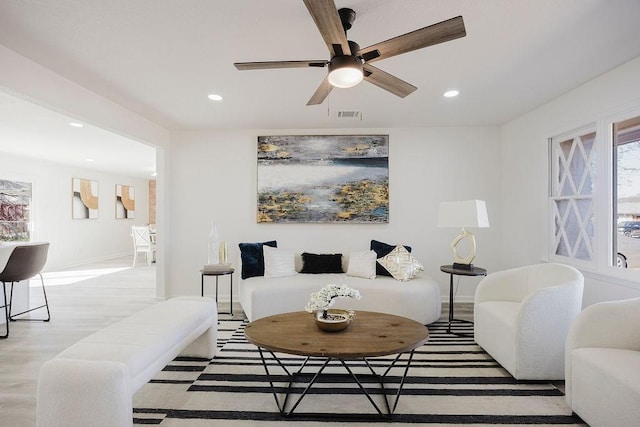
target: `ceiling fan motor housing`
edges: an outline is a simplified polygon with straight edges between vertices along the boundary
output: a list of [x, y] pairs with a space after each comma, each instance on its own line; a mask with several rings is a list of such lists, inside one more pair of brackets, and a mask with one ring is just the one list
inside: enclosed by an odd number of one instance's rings
[[335, 55], [331, 60], [329, 64], [329, 73], [340, 68], [344, 68], [345, 67], [358, 69], [362, 71], [363, 67], [363, 64], [361, 59], [354, 55]]

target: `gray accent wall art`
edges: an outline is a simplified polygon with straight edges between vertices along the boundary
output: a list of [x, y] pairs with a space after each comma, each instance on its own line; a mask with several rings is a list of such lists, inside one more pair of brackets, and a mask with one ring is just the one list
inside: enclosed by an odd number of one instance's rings
[[257, 223], [387, 223], [389, 208], [389, 182], [388, 165], [389, 135], [314, 135], [310, 136], [259, 136], [257, 143]]

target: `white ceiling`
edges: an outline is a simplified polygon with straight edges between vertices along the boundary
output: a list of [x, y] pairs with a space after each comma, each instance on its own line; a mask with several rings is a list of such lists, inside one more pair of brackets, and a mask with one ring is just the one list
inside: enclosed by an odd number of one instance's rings
[[155, 163], [155, 148], [136, 142], [91, 125], [84, 123], [82, 128], [73, 127], [69, 125], [78, 121], [64, 115], [0, 91], [0, 159], [3, 152], [24, 157], [29, 157], [91, 169], [106, 171], [119, 174], [149, 179], [156, 170]]
[[[458, 15], [463, 15], [467, 37], [376, 62], [376, 66], [418, 87], [417, 91], [403, 99], [365, 82], [352, 89], [334, 89], [322, 106], [304, 106], [326, 74], [326, 69], [282, 69], [238, 72], [232, 62], [279, 60], [329, 60], [329, 53], [302, 0], [9, 0], [0, 0], [0, 43], [58, 73], [170, 129], [263, 128], [268, 129], [372, 128], [503, 124], [640, 55], [640, 0], [336, 0], [337, 7], [352, 7], [358, 15], [347, 37], [364, 47]], [[361, 110], [362, 121], [336, 119], [339, 110]], [[14, 134], [19, 131], [4, 120], [0, 121], [0, 139], [6, 129]], [[452, 87], [462, 92], [457, 98], [445, 99], [441, 94]], [[212, 92], [224, 96], [223, 102], [214, 103], [206, 98]], [[0, 97], [0, 115], [7, 112], [6, 104], [14, 101]], [[60, 138], [51, 132], [41, 132], [38, 138]], [[60, 146], [62, 140], [56, 139], [46, 146]], [[19, 109], [30, 115], [32, 108], [24, 106]], [[26, 119], [12, 115], [17, 123]]]

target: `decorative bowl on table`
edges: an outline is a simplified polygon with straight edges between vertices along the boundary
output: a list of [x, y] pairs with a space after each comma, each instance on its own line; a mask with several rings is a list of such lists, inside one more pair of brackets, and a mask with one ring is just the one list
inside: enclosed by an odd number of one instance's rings
[[315, 322], [318, 328], [324, 331], [330, 332], [334, 332], [346, 329], [350, 324], [355, 314], [352, 310], [332, 309], [328, 309], [325, 316], [325, 311], [321, 310], [317, 311], [314, 315]]

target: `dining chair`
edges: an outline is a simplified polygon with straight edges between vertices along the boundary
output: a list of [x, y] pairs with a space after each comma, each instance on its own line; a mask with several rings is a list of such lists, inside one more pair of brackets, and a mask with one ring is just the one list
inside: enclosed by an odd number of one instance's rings
[[145, 253], [146, 260], [149, 267], [156, 251], [156, 246], [151, 240], [150, 231], [148, 226], [132, 226], [132, 232], [134, 248], [134, 252], [133, 267], [136, 267], [137, 255], [140, 252]]
[[[24, 320], [27, 321], [41, 321], [48, 322], [50, 319], [50, 314], [44, 282], [41, 272], [47, 260], [49, 243], [41, 243], [16, 245], [10, 255], [4, 268], [0, 274], [0, 282], [2, 282], [4, 301], [4, 306], [6, 325], [6, 332], [0, 338], [7, 338], [9, 335], [9, 325], [10, 321]], [[36, 274], [40, 276], [44, 300], [44, 304], [36, 307], [30, 308], [19, 313], [13, 313], [12, 310], [14, 284], [33, 278]], [[46, 308], [47, 314], [47, 318], [23, 318], [17, 319], [16, 317], [42, 308]], [[10, 292], [9, 301], [7, 304], [7, 297], [6, 286], [8, 282], [10, 285]]]

